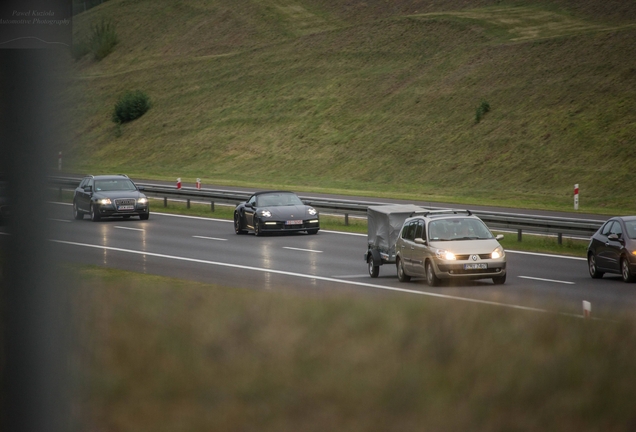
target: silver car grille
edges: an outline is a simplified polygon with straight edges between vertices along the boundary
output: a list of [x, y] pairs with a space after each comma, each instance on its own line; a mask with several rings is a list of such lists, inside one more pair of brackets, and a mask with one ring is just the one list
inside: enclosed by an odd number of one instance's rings
[[129, 205], [135, 205], [136, 201], [135, 199], [115, 199], [115, 204], [116, 206]]

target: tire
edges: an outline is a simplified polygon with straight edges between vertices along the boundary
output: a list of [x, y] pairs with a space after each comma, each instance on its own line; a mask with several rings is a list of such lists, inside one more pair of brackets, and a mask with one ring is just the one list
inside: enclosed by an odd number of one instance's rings
[[398, 279], [401, 282], [408, 282], [411, 280], [411, 276], [407, 275], [404, 270], [402, 262], [402, 260], [398, 258], [396, 263]]
[[[130, 215], [125, 215], [124, 214], [123, 219], [130, 219]], [[141, 214], [140, 217], [141, 219]]]
[[309, 229], [311, 230], [307, 230], [307, 233], [311, 235], [314, 235], [318, 233], [319, 229]]
[[629, 266], [629, 262], [627, 258], [622, 258], [621, 261], [621, 273], [623, 281], [627, 283], [631, 283], [635, 281], [636, 280], [636, 276], [632, 273]]
[[253, 220], [254, 226], [254, 230], [255, 236], [262, 236], [263, 234], [263, 233], [260, 227], [260, 223], [259, 221], [255, 216]]
[[506, 279], [506, 275], [504, 274], [503, 276], [495, 277], [492, 278], [494, 284], [497, 285], [502, 285], [505, 283]]
[[435, 274], [433, 265], [430, 261], [426, 261], [426, 279], [429, 286], [434, 287], [439, 286], [441, 282], [441, 281]]
[[242, 227], [241, 221], [238, 212], [234, 212], [234, 228], [236, 235], [240, 235], [245, 233], [245, 231]]
[[375, 265], [375, 263], [372, 254], [369, 254], [367, 261], [368, 263], [368, 270], [370, 277], [375, 278], [377, 278], [379, 274], [379, 265]]
[[148, 213], [142, 214], [139, 215], [140, 220], [148, 220], [149, 218], [149, 211]]
[[595, 279], [601, 278], [604, 274], [604, 272], [599, 271], [597, 267], [596, 262], [595, 255], [591, 252], [588, 256], [588, 269], [591, 277]]
[[73, 205], [73, 215], [74, 219], [79, 220], [83, 220], [84, 218], [84, 214], [82, 211], [78, 209], [77, 204], [74, 200]]
[[99, 216], [98, 212], [95, 211], [95, 208], [93, 204], [91, 202], [90, 209], [90, 217], [91, 221], [96, 222], [100, 220], [100, 216]]

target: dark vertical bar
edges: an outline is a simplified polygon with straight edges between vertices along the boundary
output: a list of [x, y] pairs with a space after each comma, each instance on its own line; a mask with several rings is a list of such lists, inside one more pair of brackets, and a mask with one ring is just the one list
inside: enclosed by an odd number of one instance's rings
[[517, 234], [518, 234], [517, 237], [518, 242], [521, 242], [522, 240], [522, 229], [518, 229]]

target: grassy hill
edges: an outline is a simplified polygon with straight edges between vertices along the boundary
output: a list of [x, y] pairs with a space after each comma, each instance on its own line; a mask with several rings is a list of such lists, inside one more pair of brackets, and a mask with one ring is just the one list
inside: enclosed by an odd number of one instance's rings
[[[628, 2], [595, 0], [527, 2], [442, 0], [438, 1], [245, 0], [225, 1], [111, 0], [74, 18], [75, 39], [87, 38], [91, 26], [105, 18], [116, 24], [119, 43], [110, 55], [98, 63], [87, 56], [75, 62], [69, 97], [71, 138], [67, 151], [76, 172], [122, 172], [141, 177], [192, 181], [199, 176], [205, 183], [315, 190], [527, 207], [571, 209], [573, 184], [581, 184], [581, 211], [634, 212], [636, 179], [631, 170], [636, 154], [636, 7]], [[139, 88], [152, 98], [153, 108], [139, 119], [120, 128], [110, 121], [113, 108], [121, 93]], [[491, 109], [477, 124], [475, 111], [485, 101]]]

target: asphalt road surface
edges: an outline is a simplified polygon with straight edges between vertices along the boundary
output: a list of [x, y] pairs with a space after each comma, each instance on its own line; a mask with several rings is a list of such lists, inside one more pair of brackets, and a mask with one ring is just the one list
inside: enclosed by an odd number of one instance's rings
[[[415, 279], [408, 283], [399, 283], [394, 265], [381, 266], [378, 279], [369, 278], [363, 257], [366, 247], [366, 235], [349, 234], [322, 230], [316, 235], [273, 235], [257, 238], [253, 234], [235, 235], [231, 221], [153, 213], [148, 221], [141, 221], [136, 218], [104, 220], [96, 223], [87, 220], [73, 220], [71, 205], [51, 203], [48, 218], [53, 228], [51, 236], [58, 259], [69, 262], [82, 263], [219, 284], [223, 286], [270, 290], [288, 290], [315, 295], [338, 292], [348, 292], [366, 295], [405, 295], [442, 302], [467, 301], [482, 304], [486, 307], [509, 307], [532, 313], [553, 313], [582, 316], [582, 301], [592, 302], [592, 318], [612, 319], [617, 313], [633, 311], [636, 304], [636, 284], [625, 284], [616, 276], [606, 276], [599, 280], [590, 279], [585, 259], [507, 250], [508, 272], [506, 285], [495, 285], [489, 280], [449, 284], [431, 288], [422, 280]], [[7, 238], [6, 227], [1, 227], [0, 242]]]

